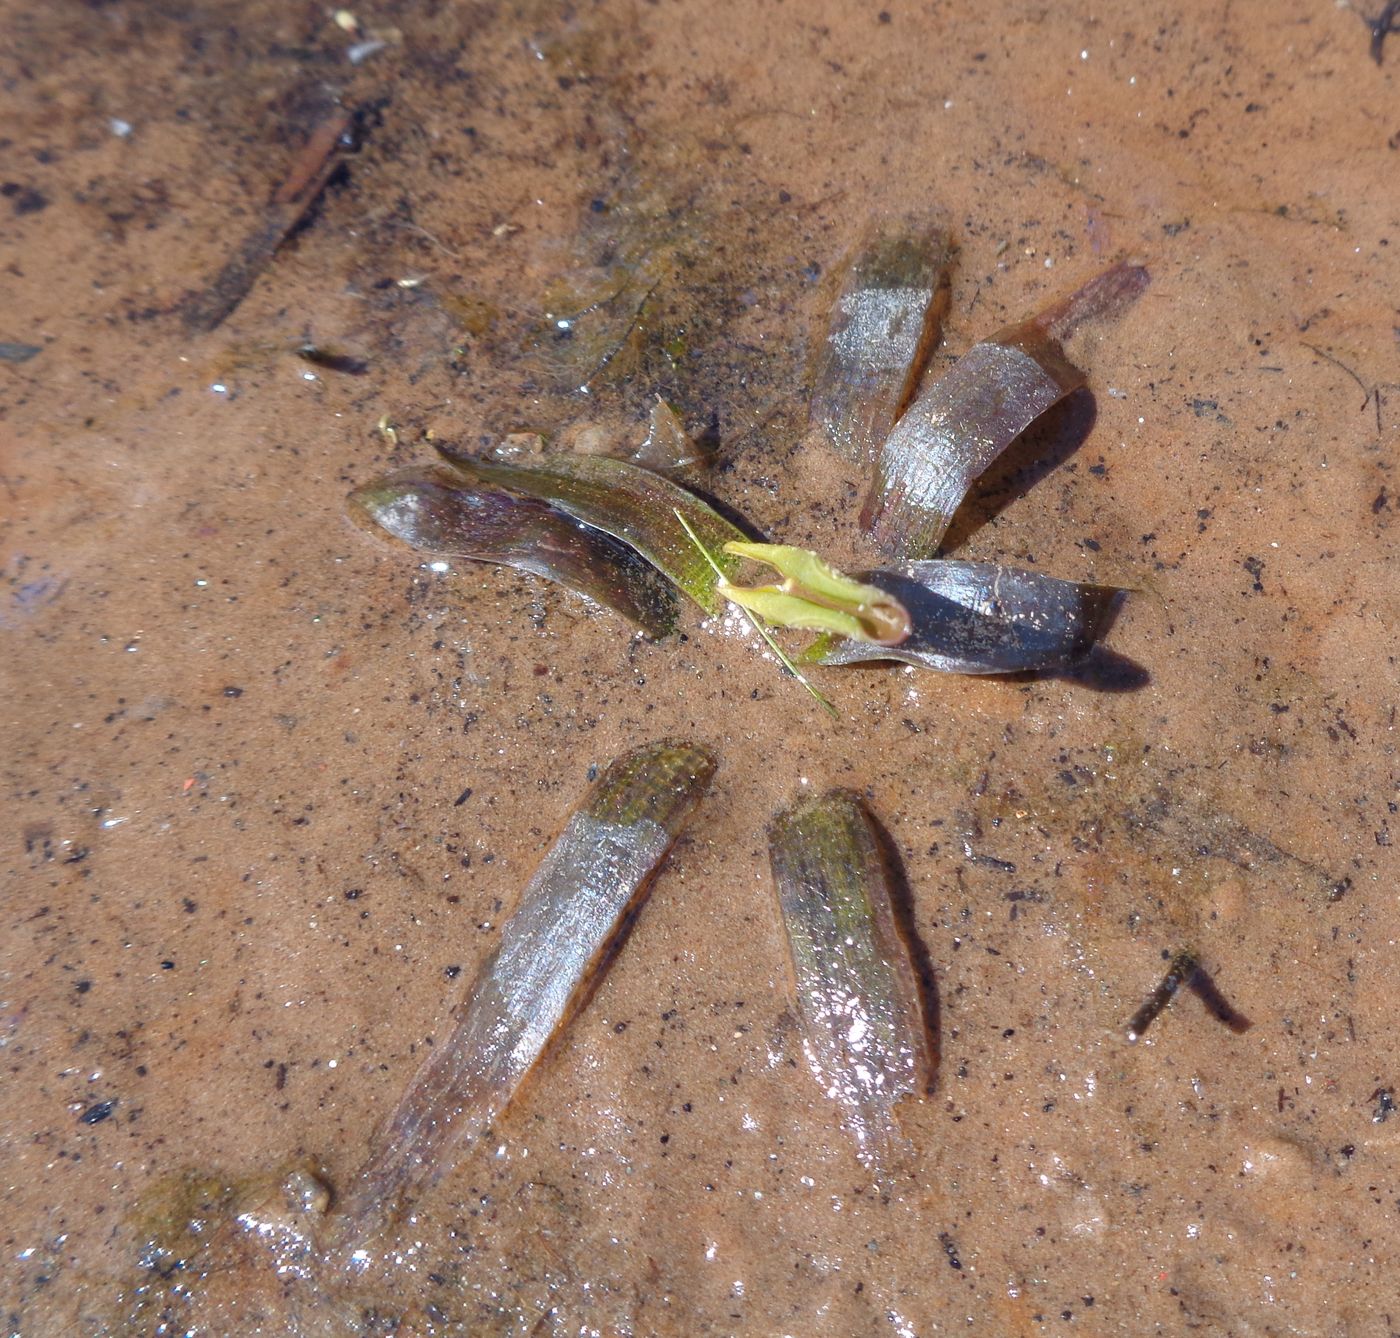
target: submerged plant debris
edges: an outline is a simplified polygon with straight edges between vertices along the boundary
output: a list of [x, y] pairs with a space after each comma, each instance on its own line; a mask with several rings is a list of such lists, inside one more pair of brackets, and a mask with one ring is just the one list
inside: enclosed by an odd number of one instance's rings
[[793, 983], [808, 1062], [823, 1091], [838, 1105], [859, 1157], [882, 1181], [890, 1176], [901, 1139], [895, 1109], [904, 1098], [921, 1097], [932, 1088], [938, 1059], [921, 980], [896, 907], [896, 885], [879, 831], [861, 798], [845, 790], [835, 790], [801, 799], [775, 817], [769, 829], [769, 852], [780, 914], [790, 950]]
[[916, 393], [930, 354], [938, 340], [949, 298], [952, 245], [946, 229], [930, 217], [901, 217], [872, 223], [848, 260], [843, 286], [833, 306], [826, 335], [816, 353], [810, 417], [836, 451], [854, 464], [870, 466], [893, 426]]
[[[629, 544], [708, 613], [719, 610], [715, 571], [697, 550], [676, 516], [678, 510], [711, 552], [719, 552], [727, 542], [745, 540], [747, 536], [694, 493], [645, 468], [608, 457], [588, 457], [555, 452], [542, 455], [528, 465], [445, 453], [446, 464], [464, 478], [545, 499], [566, 513]], [[726, 574], [736, 568], [738, 560], [722, 556], [717, 560]]]
[[[481, 497], [492, 496], [499, 516], [509, 515], [511, 494], [532, 498], [626, 544], [711, 615], [725, 598], [743, 608], [778, 659], [829, 712], [835, 710], [774, 640], [765, 624], [821, 633], [803, 658], [831, 666], [885, 658], [948, 672], [982, 674], [1059, 671], [1082, 660], [1109, 628], [1121, 592], [988, 564], [918, 562], [936, 549], [973, 480], [1043, 411], [1086, 381], [1058, 344], [1084, 323], [1117, 313], [1146, 288], [1147, 271], [1125, 264], [1115, 265], [1065, 299], [974, 347], [948, 375], [919, 387], [946, 301], [950, 241], [940, 226], [905, 219], [877, 226], [857, 250], [837, 304], [818, 375], [811, 413], [837, 449], [869, 459], [879, 434], [886, 432], [862, 519], [881, 546], [904, 560], [858, 581], [843, 575], [814, 553], [791, 545], [756, 543], [695, 493], [664, 477], [700, 456], [671, 406], [656, 396], [645, 441], [625, 457], [617, 434], [598, 424], [578, 424], [563, 435], [573, 450], [547, 449], [538, 433], [509, 436], [490, 455], [464, 455], [438, 447], [457, 483], [444, 474], [397, 475], [357, 491], [351, 502], [420, 548], [434, 546], [426, 531], [450, 537], [457, 551], [552, 576], [616, 609], [656, 636], [668, 623], [651, 588], [637, 598], [639, 577], [616, 552], [569, 535], [567, 562], [548, 550], [547, 511], [518, 510], [536, 521], [529, 532], [508, 533], [499, 525], [472, 550], [465, 531], [483, 526]], [[740, 557], [766, 562], [784, 578], [776, 584], [749, 588], [733, 580]], [[471, 519], [448, 514], [454, 487]]]
[[506, 565], [557, 582], [620, 614], [655, 639], [666, 635], [675, 625], [678, 603], [669, 581], [637, 552], [602, 531], [583, 524], [545, 500], [480, 484], [442, 465], [406, 469], [355, 490], [348, 499], [351, 509], [387, 533], [427, 553]]
[[1004, 328], [970, 349], [946, 375], [926, 385], [893, 429], [880, 451], [872, 484], [862, 512], [862, 523], [885, 554], [906, 561], [934, 556], [956, 511], [975, 480], [1034, 422], [1060, 400], [1086, 383], [1085, 374], [1067, 360], [1060, 342], [1085, 322], [1113, 315], [1135, 299], [1148, 284], [1147, 270], [1120, 264], [1033, 318]]
[[456, 1014], [451, 1032], [434, 1047], [375, 1140], [371, 1154], [344, 1197], [344, 1240], [358, 1244], [397, 1216], [453, 1161], [459, 1150], [500, 1116], [536, 1063], [588, 999], [650, 886], [653, 876], [708, 787], [717, 763], [709, 752], [695, 744], [670, 740], [644, 745], [616, 759], [596, 782], [534, 874]]
[[860, 579], [889, 593], [907, 610], [911, 629], [906, 637], [892, 646], [829, 638], [813, 645], [808, 655], [825, 665], [844, 665], [885, 659], [946, 672], [979, 675], [1058, 671], [1081, 662], [1110, 628], [1124, 590], [1073, 582], [994, 563], [936, 559], [895, 565], [859, 574]]
[[1131, 1044], [1138, 1042], [1149, 1027], [1166, 1008], [1180, 988], [1185, 987], [1197, 994], [1215, 1019], [1236, 1033], [1244, 1033], [1252, 1024], [1224, 998], [1192, 950], [1184, 949], [1174, 955], [1163, 978], [1125, 1026], [1125, 1039]]
[[193, 296], [185, 306], [184, 319], [189, 330], [206, 333], [218, 328], [241, 303], [278, 250], [307, 215], [341, 164], [344, 152], [351, 146], [354, 113], [343, 107], [333, 104], [316, 120], [289, 171], [264, 210], [261, 223], [255, 227], [207, 288]]

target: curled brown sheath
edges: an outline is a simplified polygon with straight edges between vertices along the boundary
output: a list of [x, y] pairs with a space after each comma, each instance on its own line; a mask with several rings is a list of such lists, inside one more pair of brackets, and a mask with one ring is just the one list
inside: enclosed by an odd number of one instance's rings
[[452, 1030], [433, 1048], [372, 1144], [371, 1155], [344, 1198], [343, 1243], [355, 1244], [392, 1220], [455, 1159], [461, 1149], [499, 1117], [547, 1049], [586, 1002], [650, 887], [652, 878], [708, 786], [716, 765], [711, 753], [689, 742], [664, 741], [639, 747], [614, 761], [594, 785], [538, 868], [454, 1017]]
[[881, 1179], [887, 1178], [901, 1137], [895, 1121], [895, 1108], [903, 1098], [923, 1096], [932, 1086], [936, 1065], [936, 1049], [918, 970], [896, 912], [894, 876], [887, 863], [881, 836], [862, 800], [850, 791], [837, 790], [799, 800], [775, 818], [769, 830], [770, 859], [783, 924], [790, 950], [793, 981], [808, 1063], [826, 1095], [836, 1103], [861, 1160]]
[[933, 557], [970, 485], [1043, 413], [1086, 382], [1085, 374], [1068, 361], [1060, 342], [1086, 322], [1117, 314], [1146, 288], [1149, 276], [1144, 268], [1121, 264], [1105, 272], [1066, 299], [1020, 323], [1008, 326], [971, 348], [946, 375], [926, 385], [894, 427], [879, 452], [874, 480], [862, 512], [862, 523], [885, 554], [907, 560]]

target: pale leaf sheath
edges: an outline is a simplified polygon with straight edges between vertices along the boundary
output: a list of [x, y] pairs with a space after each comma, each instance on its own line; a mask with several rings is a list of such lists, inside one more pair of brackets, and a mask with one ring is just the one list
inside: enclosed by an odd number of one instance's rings
[[932, 1085], [937, 1055], [916, 966], [896, 913], [893, 881], [875, 824], [858, 795], [836, 789], [820, 797], [802, 799], [776, 817], [769, 831], [770, 857], [783, 925], [790, 949], [794, 985], [808, 1063], [827, 1097], [836, 1103], [860, 1158], [881, 1180], [888, 1180], [902, 1139], [895, 1121], [895, 1108], [903, 1098], [923, 1096]]
[[666, 743], [644, 746], [613, 763], [541, 863], [457, 1014], [454, 1028], [432, 1049], [374, 1143], [372, 1153], [344, 1201], [352, 1237], [362, 1238], [401, 1211], [452, 1162], [460, 1149], [496, 1121], [553, 1039], [585, 1003], [657, 869], [713, 775], [714, 761], [706, 751], [690, 744]]
[[1057, 348], [1043, 341], [1033, 354], [1014, 342], [1002, 342], [1008, 331], [994, 340], [974, 345], [944, 377], [929, 384], [898, 422], [881, 450], [875, 480], [861, 520], [882, 550], [894, 556], [914, 558], [931, 556], [941, 543], [955, 512], [975, 480], [1027, 428], [1049, 408], [1084, 383], [1084, 375], [1067, 362]]

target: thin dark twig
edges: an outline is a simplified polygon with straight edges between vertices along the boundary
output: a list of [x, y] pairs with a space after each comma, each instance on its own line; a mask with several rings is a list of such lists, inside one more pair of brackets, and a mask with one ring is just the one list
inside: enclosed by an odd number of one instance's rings
[[1252, 1024], [1249, 1019], [1237, 1011], [1223, 996], [1206, 970], [1198, 964], [1195, 970], [1186, 982], [1186, 986], [1199, 997], [1214, 1017], [1232, 1031], [1238, 1034], [1248, 1030]]
[[1361, 15], [1371, 33], [1370, 54], [1378, 66], [1383, 63], [1383, 48], [1386, 37], [1400, 32], [1400, 0], [1388, 0], [1388, 2], [1374, 19]]
[[1165, 1008], [1180, 987], [1198, 968], [1197, 957], [1189, 950], [1182, 950], [1173, 958], [1166, 974], [1148, 998], [1128, 1022], [1126, 1029], [1126, 1039], [1134, 1044]]
[[285, 178], [264, 209], [262, 222], [255, 228], [209, 286], [187, 302], [183, 318], [188, 329], [207, 333], [217, 328], [243, 300], [270, 260], [307, 214], [339, 166], [353, 122], [353, 113], [335, 105], [314, 125]]
[[[1364, 392], [1364, 397], [1360, 408], [1363, 412], [1371, 402], [1375, 402], [1377, 430], [1378, 434], [1382, 429], [1382, 405], [1381, 386], [1377, 384], [1370, 385], [1352, 368], [1335, 356], [1322, 348], [1306, 341], [1299, 341], [1307, 348], [1351, 377]], [[1394, 0], [1394, 5], [1400, 9], [1400, 0]]]
[[1131, 1043], [1138, 1041], [1149, 1026], [1167, 1006], [1178, 990], [1184, 986], [1200, 998], [1214, 1018], [1238, 1034], [1248, 1030], [1252, 1023], [1228, 1002], [1191, 949], [1183, 949], [1172, 958], [1167, 972], [1149, 997], [1135, 1013], [1125, 1028], [1126, 1039]]

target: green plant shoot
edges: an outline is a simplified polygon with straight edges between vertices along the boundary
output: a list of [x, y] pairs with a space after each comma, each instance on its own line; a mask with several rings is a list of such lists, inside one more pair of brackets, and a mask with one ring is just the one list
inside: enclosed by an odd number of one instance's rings
[[778, 626], [818, 631], [881, 646], [896, 646], [910, 636], [911, 617], [900, 601], [882, 589], [848, 578], [813, 552], [789, 545], [730, 541], [723, 544], [726, 553], [759, 561], [775, 569], [785, 579], [779, 584], [757, 587], [741, 587], [721, 578], [718, 592], [725, 598], [761, 616], [766, 622]]
[[[783, 666], [833, 718], [839, 718], [839, 713], [833, 705], [794, 664], [790, 658], [777, 643], [754, 611], [738, 600], [731, 600], [742, 608], [748, 619]], [[727, 599], [731, 598], [732, 587], [715, 557], [700, 539], [679, 509], [675, 509], [674, 514], [697, 549], [714, 571], [717, 581], [717, 592]], [[747, 545], [751, 547], [780, 547], [771, 545]]]

